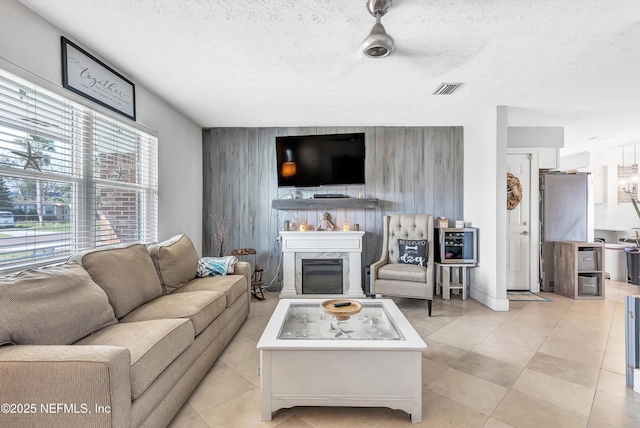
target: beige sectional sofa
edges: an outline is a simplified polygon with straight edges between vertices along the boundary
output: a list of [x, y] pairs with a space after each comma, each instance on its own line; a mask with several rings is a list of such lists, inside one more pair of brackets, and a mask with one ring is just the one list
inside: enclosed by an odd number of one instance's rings
[[188, 237], [179, 235], [163, 243], [147, 247], [139, 243], [95, 250], [75, 255], [65, 264], [30, 270], [8, 277], [0, 278], [0, 406], [0, 426], [33, 427], [160, 427], [168, 424], [249, 314], [250, 282], [250, 265], [238, 261], [233, 275], [196, 278], [197, 252]]

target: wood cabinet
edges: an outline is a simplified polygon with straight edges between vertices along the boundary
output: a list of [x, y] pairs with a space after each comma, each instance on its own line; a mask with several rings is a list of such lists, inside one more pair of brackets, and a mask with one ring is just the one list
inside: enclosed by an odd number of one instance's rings
[[553, 292], [575, 299], [604, 299], [604, 244], [600, 243], [565, 241], [555, 241], [554, 246], [555, 282]]

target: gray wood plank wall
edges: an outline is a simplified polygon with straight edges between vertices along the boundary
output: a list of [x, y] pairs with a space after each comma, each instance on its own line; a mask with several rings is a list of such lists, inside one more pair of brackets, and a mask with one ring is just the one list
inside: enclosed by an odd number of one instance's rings
[[328, 210], [336, 226], [341, 228], [346, 223], [360, 225], [360, 230], [366, 231], [362, 266], [368, 266], [380, 258], [382, 239], [382, 217], [387, 214], [424, 213], [448, 218], [451, 222], [463, 219], [463, 127], [307, 127], [303, 128], [211, 128], [203, 131], [203, 256], [218, 256], [218, 250], [214, 238], [217, 218], [231, 224], [225, 243], [225, 255], [233, 248], [254, 247], [258, 252], [258, 264], [265, 269], [263, 280], [273, 290], [280, 289], [280, 250], [277, 238], [285, 220], [306, 221], [316, 228], [323, 210], [280, 211], [271, 209], [271, 200], [285, 196], [293, 189], [277, 188], [275, 136], [364, 132], [366, 148], [365, 177], [366, 184], [362, 186], [340, 186], [298, 189], [297, 196], [307, 198], [316, 193], [342, 193], [355, 198], [360, 191], [367, 197], [380, 199], [380, 207], [376, 209], [338, 209]]

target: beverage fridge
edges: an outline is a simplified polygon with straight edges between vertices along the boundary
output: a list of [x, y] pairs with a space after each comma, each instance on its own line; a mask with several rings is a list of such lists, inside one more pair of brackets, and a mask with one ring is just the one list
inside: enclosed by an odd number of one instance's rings
[[477, 228], [436, 228], [435, 232], [435, 262], [443, 264], [476, 264], [478, 260], [477, 255]]

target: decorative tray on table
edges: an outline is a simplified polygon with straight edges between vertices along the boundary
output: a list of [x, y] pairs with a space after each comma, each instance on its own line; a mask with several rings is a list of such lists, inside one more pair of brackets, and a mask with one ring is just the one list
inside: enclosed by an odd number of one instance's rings
[[349, 319], [351, 315], [354, 315], [358, 313], [362, 310], [362, 303], [352, 300], [333, 299], [322, 302], [321, 306], [323, 311], [328, 314], [336, 317], [336, 320], [344, 321]]

